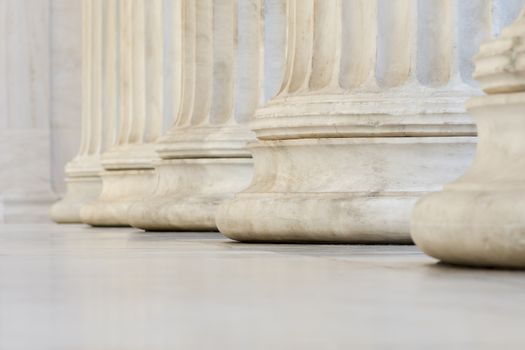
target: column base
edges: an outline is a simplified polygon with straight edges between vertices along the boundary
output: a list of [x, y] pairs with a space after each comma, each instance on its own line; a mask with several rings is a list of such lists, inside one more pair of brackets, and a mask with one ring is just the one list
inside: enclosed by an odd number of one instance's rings
[[251, 186], [220, 206], [216, 218], [219, 229], [223, 234], [235, 240], [247, 242], [322, 242], [345, 243], [411, 243], [409, 231], [411, 210], [418, 198], [425, 193], [440, 190], [442, 185], [455, 178], [464, 171], [472, 158], [475, 150], [475, 137], [386, 137], [374, 138], [310, 139], [274, 141], [262, 141], [251, 146], [255, 163], [255, 175]]
[[215, 215], [218, 206], [226, 199], [232, 197], [234, 193], [240, 191], [248, 186], [252, 173], [252, 158], [203, 158], [201, 159], [178, 159], [162, 160], [155, 166], [158, 175], [155, 193], [151, 196], [134, 204], [130, 211], [130, 222], [132, 226], [146, 230], [157, 231], [216, 231]]
[[525, 157], [525, 152], [523, 112], [525, 105], [525, 92], [489, 95], [470, 100], [468, 104], [470, 113], [476, 119], [479, 132], [479, 140], [476, 157], [467, 171], [459, 178], [446, 186], [444, 191], [423, 197], [416, 205], [412, 217], [412, 234], [416, 243], [425, 253], [445, 262], [453, 264], [488, 267], [525, 268]]
[[377, 194], [339, 193], [335, 194], [323, 193], [314, 194], [312, 193], [268, 194], [241, 194], [224, 204], [217, 215], [219, 228], [228, 237], [238, 241], [247, 242], [346, 243], [385, 243], [408, 244], [412, 243], [409, 233], [409, 221], [410, 213], [419, 196], [414, 194]]
[[419, 201], [414, 209], [411, 228], [414, 241], [425, 253], [447, 263], [484, 267], [525, 268], [525, 191], [521, 190], [483, 191], [459, 191], [449, 190], [426, 196]]
[[61, 200], [52, 205], [49, 215], [54, 222], [64, 224], [69, 224], [82, 223], [80, 215], [81, 208], [97, 199], [101, 191], [102, 186], [102, 182], [99, 176], [83, 176], [81, 177], [69, 177], [66, 179], [67, 185], [67, 193]]
[[103, 185], [101, 195], [93, 202], [83, 207], [80, 212], [82, 222], [94, 226], [130, 226], [130, 219], [128, 213], [130, 207], [135, 203], [142, 200], [150, 194], [155, 183], [155, 171], [152, 169], [144, 169], [140, 170], [106, 170], [101, 175]]

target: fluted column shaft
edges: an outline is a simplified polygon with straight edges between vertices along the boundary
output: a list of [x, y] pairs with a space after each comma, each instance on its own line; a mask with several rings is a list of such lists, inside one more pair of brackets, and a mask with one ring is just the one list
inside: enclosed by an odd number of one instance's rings
[[[488, 33], [489, 23], [481, 17], [467, 28], [461, 27], [457, 17], [468, 10], [455, 1], [431, 1], [419, 2], [414, 0], [374, 1], [307, 0], [289, 2], [288, 17], [288, 58], [285, 78], [279, 95], [258, 111], [252, 126], [259, 139], [278, 139], [301, 138], [321, 135], [326, 137], [399, 136], [475, 135], [472, 121], [465, 115], [463, 104], [468, 97], [479, 92], [471, 83], [471, 70], [470, 57], [464, 51], [458, 52], [457, 47], [471, 46], [480, 38], [469, 39], [468, 33]], [[476, 5], [490, 11], [487, 1], [481, 1]]]
[[468, 265], [525, 268], [525, 219], [523, 215], [525, 207], [525, 142], [523, 136], [525, 125], [523, 113], [525, 106], [525, 57], [522, 39], [525, 34], [525, 12], [522, 12], [517, 21], [505, 30], [499, 38], [483, 44], [476, 58], [476, 76], [487, 95], [471, 99], [467, 106], [477, 122], [479, 137], [479, 142], [474, 160], [464, 175], [446, 186], [443, 191], [423, 197], [416, 205], [412, 219], [412, 234], [416, 243], [426, 253], [448, 263]]
[[162, 0], [120, 0], [119, 14], [120, 20], [120, 43], [118, 49], [120, 58], [119, 65], [119, 91], [118, 102], [120, 110], [120, 123], [116, 142], [103, 157], [104, 168], [109, 170], [124, 169], [152, 169], [152, 161], [157, 158], [153, 148], [153, 143], [160, 135], [162, 126], [163, 114], [162, 108], [163, 102], [163, 25]]
[[[105, 16], [111, 19], [106, 38], [106, 61], [92, 61], [92, 70], [105, 70], [104, 80], [104, 115], [98, 125], [106, 124], [103, 128], [115, 127], [114, 119], [119, 113], [119, 124], [115, 139], [102, 139], [103, 144], [111, 146], [102, 155], [102, 170], [103, 189], [97, 200], [83, 208], [81, 212], [82, 221], [91, 225], [110, 226], [129, 225], [127, 213], [130, 206], [138, 199], [148, 195], [155, 181], [155, 176], [153, 164], [157, 157], [152, 144], [161, 134], [163, 122], [163, 57], [164, 47], [163, 4], [162, 0], [114, 0], [106, 2]], [[96, 116], [101, 109], [90, 113]]]
[[[409, 227], [410, 212], [416, 200], [424, 193], [437, 190], [464, 170], [474, 151], [475, 128], [464, 107], [465, 100], [482, 92], [471, 81], [472, 66], [469, 47], [477, 45], [491, 30], [493, 14], [490, 0], [467, 5], [459, 1], [373, 0], [289, 0], [287, 12], [287, 63], [279, 94], [257, 111], [251, 126], [259, 141], [251, 147], [255, 163], [255, 174], [250, 186], [220, 207], [216, 219], [221, 232], [233, 239], [249, 241], [410, 242]], [[484, 14], [465, 24], [459, 19], [474, 10]]]
[[176, 60], [181, 65], [175, 68], [180, 87], [175, 91], [174, 99], [178, 102], [179, 108], [172, 126], [157, 144], [157, 151], [163, 159], [195, 157], [199, 158], [216, 157], [251, 157], [244, 144], [253, 138], [246, 125], [263, 95], [261, 88], [263, 83], [262, 30], [261, 15], [263, 0], [251, 0], [242, 2], [233, 0], [224, 0], [214, 1], [200, 0], [198, 1], [181, 1], [175, 15], [183, 22], [176, 25], [181, 33], [179, 39], [182, 43]]

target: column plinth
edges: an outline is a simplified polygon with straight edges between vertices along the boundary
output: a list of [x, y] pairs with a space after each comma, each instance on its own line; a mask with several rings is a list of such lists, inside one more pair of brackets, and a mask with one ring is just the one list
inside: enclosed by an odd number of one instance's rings
[[231, 197], [233, 193], [247, 186], [252, 173], [252, 158], [182, 158], [178, 159], [161, 160], [157, 165], [156, 170], [158, 175], [156, 188], [153, 196], [147, 198], [143, 201], [138, 202], [131, 208], [130, 213], [131, 222], [133, 226], [150, 230], [216, 230], [215, 217], [216, 210], [219, 204], [226, 199]]
[[[475, 141], [469, 137], [456, 137], [453, 143], [449, 138], [435, 137], [403, 138], [391, 137], [359, 138], [347, 138], [301, 139], [259, 142], [252, 145], [255, 164], [255, 175], [250, 186], [220, 207], [217, 216], [219, 228], [228, 236], [240, 241], [335, 242], [377, 242], [410, 243], [408, 218], [415, 202], [424, 192], [440, 190], [440, 185], [465, 169], [465, 160], [473, 156]], [[274, 173], [277, 166], [280, 172]]]
[[152, 144], [122, 144], [111, 149], [103, 155], [102, 162], [104, 169], [100, 174], [102, 182], [102, 190], [96, 200], [83, 207], [81, 211], [82, 222], [95, 226], [130, 226], [129, 210], [136, 202], [141, 200], [151, 193], [156, 180], [156, 175], [153, 164], [158, 160]]
[[417, 245], [426, 253], [445, 262], [464, 265], [521, 268], [525, 267], [525, 218], [523, 214], [525, 209], [525, 141], [523, 134], [525, 127], [523, 112], [525, 105], [525, 59], [521, 39], [525, 33], [525, 20], [523, 13], [513, 25], [504, 30], [501, 37], [482, 45], [476, 60], [476, 76], [487, 95], [471, 99], [466, 106], [475, 119], [478, 127], [479, 140], [475, 159], [463, 176], [446, 186], [443, 191], [423, 197], [415, 207], [412, 219], [412, 235]]
[[245, 144], [252, 138], [245, 126], [217, 127], [208, 126], [197, 127], [178, 128], [163, 136], [157, 143], [157, 152], [161, 158], [156, 164], [155, 168], [158, 174], [156, 186], [153, 194], [134, 205], [130, 211], [131, 222], [134, 227], [150, 230], [216, 230], [215, 217], [216, 209], [220, 203], [248, 185], [252, 174], [253, 161]]
[[153, 169], [122, 169], [120, 170], [105, 170], [101, 175], [103, 184], [100, 196], [93, 202], [83, 207], [81, 211], [81, 217], [83, 222], [94, 226], [129, 226], [128, 209], [136, 202], [151, 192], [151, 184], [155, 182], [155, 173]]
[[102, 186], [102, 182], [100, 175], [102, 168], [100, 164], [100, 158], [94, 155], [90, 157], [78, 156], [67, 164], [65, 172], [66, 174], [66, 187], [67, 191], [64, 197], [58, 202], [51, 207], [50, 214], [52, 220], [58, 223], [82, 223], [80, 215], [81, 208], [95, 200], [101, 192]]

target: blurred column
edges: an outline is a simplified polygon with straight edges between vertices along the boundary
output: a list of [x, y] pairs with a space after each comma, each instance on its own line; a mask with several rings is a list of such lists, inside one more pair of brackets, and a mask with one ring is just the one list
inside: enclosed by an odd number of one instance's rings
[[[103, 169], [101, 176], [103, 184], [100, 196], [93, 202], [81, 209], [82, 222], [98, 226], [125, 226], [129, 224], [127, 213], [130, 205], [148, 194], [155, 183], [154, 162], [157, 158], [153, 145], [162, 130], [163, 106], [163, 0], [120, 0], [119, 4], [118, 79], [118, 84], [106, 84], [111, 91], [104, 94], [105, 106], [112, 111], [118, 109], [119, 123], [115, 141], [108, 139], [102, 141], [111, 147], [101, 155]], [[113, 121], [111, 112], [103, 117], [105, 123], [109, 123]], [[112, 92], [118, 88], [118, 96]], [[98, 112], [91, 111], [95, 116]], [[93, 0], [93, 4], [100, 0]]]
[[81, 223], [80, 212], [82, 207], [96, 199], [100, 193], [102, 185], [100, 174], [102, 170], [101, 155], [113, 142], [115, 136], [116, 110], [114, 101], [116, 97], [115, 83], [117, 78], [116, 69], [117, 15], [117, 0], [83, 0], [83, 17], [82, 98], [82, 118], [80, 148], [76, 157], [66, 165], [66, 174], [67, 192], [64, 198], [51, 207], [51, 216], [54, 221], [61, 223]]

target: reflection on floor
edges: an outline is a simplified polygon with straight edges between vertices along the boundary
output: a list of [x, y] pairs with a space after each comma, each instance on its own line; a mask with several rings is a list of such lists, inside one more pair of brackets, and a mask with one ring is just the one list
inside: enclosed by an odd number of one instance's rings
[[440, 265], [411, 246], [287, 245], [234, 243], [216, 233], [144, 233], [134, 229], [98, 229], [82, 226], [34, 225], [7, 225], [0, 227], [0, 349], [106, 350], [111, 349], [385, 349], [498, 349], [525, 349], [525, 272], [466, 269]]

